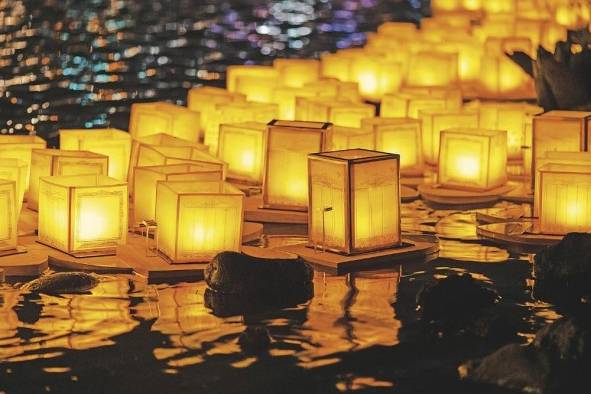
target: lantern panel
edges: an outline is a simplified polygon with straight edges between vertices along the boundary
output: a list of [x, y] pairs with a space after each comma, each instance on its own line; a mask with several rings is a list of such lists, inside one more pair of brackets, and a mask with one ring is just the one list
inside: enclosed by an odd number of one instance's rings
[[127, 235], [128, 199], [127, 185], [115, 179], [99, 175], [80, 175], [78, 176], [54, 176], [41, 178], [39, 185], [39, 241], [70, 254], [77, 254], [112, 253], [118, 245], [125, 244]]
[[411, 59], [406, 82], [410, 85], [423, 86], [448, 86], [457, 83], [458, 79], [458, 55], [456, 54], [421, 51], [412, 56]]
[[441, 131], [441, 146], [439, 162], [439, 184], [444, 187], [471, 190], [486, 190], [501, 186], [507, 182], [506, 169], [507, 150], [506, 145], [506, 131], [496, 130], [470, 129], [449, 129]]
[[318, 96], [339, 97], [347, 97], [351, 102], [360, 101], [359, 90], [359, 85], [355, 82], [347, 82], [332, 78], [326, 78], [306, 84], [305, 87], [310, 88], [318, 92], [323, 92]]
[[19, 212], [17, 210], [20, 205], [17, 200], [16, 182], [12, 181], [12, 180], [0, 179], [0, 210], [3, 214], [0, 217], [0, 251], [16, 249], [17, 245], [17, 219]]
[[222, 251], [240, 251], [241, 245], [244, 195], [236, 188], [224, 182], [195, 182], [179, 181], [175, 182], [157, 182], [156, 219], [159, 225], [159, 250], [163, 253], [174, 263], [183, 263], [209, 261], [218, 253]]
[[47, 144], [45, 140], [35, 135], [0, 135], [0, 158], [11, 158], [20, 160], [25, 162], [27, 166], [26, 189], [28, 192], [30, 180], [30, 170], [32, 149], [45, 149]]
[[351, 67], [351, 79], [358, 83], [360, 95], [367, 99], [376, 100], [380, 100], [385, 93], [389, 93], [397, 91], [402, 82], [403, 72], [404, 67], [401, 63], [389, 61], [380, 56], [373, 56], [368, 53], [363, 56], [354, 57]]
[[359, 148], [371, 150], [375, 149], [375, 141], [374, 132], [372, 129], [364, 128], [353, 128], [338, 126], [333, 126], [330, 144], [330, 150], [343, 150]]
[[[408, 109], [411, 114], [410, 117], [418, 117], [418, 111], [426, 109], [445, 109], [453, 111], [456, 110], [461, 110], [463, 103], [463, 95], [462, 90], [458, 87], [448, 86], [444, 87], [432, 86], [428, 87], [424, 86], [414, 86], [406, 85], [400, 88], [400, 94], [408, 99]], [[442, 108], [440, 103], [435, 106], [429, 107], [429, 103], [427, 100], [426, 105], [421, 105], [421, 101], [426, 99], [445, 99], [445, 104]]]
[[307, 154], [323, 151], [329, 139], [328, 133], [331, 129], [331, 125], [327, 123], [295, 121], [275, 121], [270, 122], [268, 129], [268, 137], [265, 167], [265, 177], [263, 191], [263, 201], [265, 207], [270, 208], [306, 211], [308, 204], [308, 179]]
[[328, 99], [313, 99], [297, 98], [297, 106], [304, 109], [300, 111], [296, 110], [296, 117], [301, 113], [303, 120], [317, 122], [330, 122], [335, 125], [347, 127], [360, 127], [362, 119], [375, 116], [375, 107], [369, 104], [330, 100]]
[[571, 232], [591, 232], [591, 166], [575, 165], [547, 164], [540, 168], [540, 195], [536, 197], [539, 199], [540, 231], [545, 234], [554, 234], [561, 235]]
[[132, 103], [129, 128], [129, 134], [135, 139], [146, 136], [159, 133], [165, 133], [189, 141], [198, 142], [201, 125], [200, 124], [201, 120], [199, 112], [192, 111], [184, 107], [164, 102], [155, 102], [151, 103]]
[[296, 97], [312, 97], [332, 95], [332, 91], [326, 92], [317, 87], [312, 87], [306, 86], [301, 88], [285, 87], [279, 87], [274, 90], [272, 102], [278, 104], [278, 117], [285, 120], [295, 120]]
[[335, 78], [341, 81], [349, 82], [353, 82], [351, 76], [351, 69], [353, 61], [354, 60], [352, 56], [345, 56], [339, 53], [334, 54], [327, 54], [321, 55], [321, 72], [323, 77], [331, 78]]
[[439, 98], [426, 96], [422, 94], [416, 94], [400, 93], [398, 94], [386, 94], [383, 98], [380, 109], [380, 116], [390, 118], [400, 118], [407, 117], [418, 118], [420, 111], [427, 110], [444, 110], [447, 106], [446, 98]]
[[486, 55], [481, 58], [480, 85], [481, 93], [496, 96], [505, 94], [526, 93], [533, 89], [533, 79], [528, 75], [516, 64], [504, 55]]
[[280, 85], [295, 88], [301, 88], [307, 83], [318, 80], [320, 76], [320, 62], [316, 60], [306, 59], [275, 59], [273, 62], [273, 66], [277, 71]]
[[269, 78], [270, 81], [277, 81], [278, 77], [278, 71], [271, 66], [249, 65], [232, 65], [227, 67], [226, 72], [226, 87], [229, 92], [236, 93], [241, 93], [238, 87], [238, 78], [243, 77], [255, 77]]
[[28, 167], [25, 162], [17, 159], [5, 158], [0, 158], [0, 179], [14, 181], [16, 185], [16, 198], [17, 204], [16, 208], [19, 214], [21, 209], [26, 189], [27, 171]]
[[205, 130], [205, 126], [210, 122], [209, 118], [214, 111], [215, 113], [217, 104], [226, 104], [234, 102], [246, 102], [246, 96], [240, 93], [230, 92], [225, 89], [207, 86], [202, 86], [189, 89], [187, 99], [187, 108], [193, 111], [199, 112], [201, 116], [201, 130], [200, 141], [203, 137], [203, 134]]
[[228, 164], [228, 177], [235, 179], [262, 184], [264, 171], [265, 140], [267, 127], [265, 123], [247, 122], [236, 124], [224, 124], [220, 126], [220, 131], [219, 158]]

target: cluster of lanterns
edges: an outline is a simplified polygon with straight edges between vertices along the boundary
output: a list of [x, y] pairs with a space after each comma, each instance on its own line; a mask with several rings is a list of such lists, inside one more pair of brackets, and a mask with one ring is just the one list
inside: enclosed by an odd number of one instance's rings
[[[38, 211], [38, 241], [75, 256], [110, 254], [125, 242], [130, 226], [155, 221], [158, 227], [158, 250], [173, 263], [206, 261], [221, 250], [240, 250], [246, 197], [236, 185], [261, 186], [264, 209], [308, 211], [309, 245], [348, 255], [396, 247], [401, 244], [400, 176], [421, 177], [427, 168], [438, 174], [438, 188], [483, 192], [507, 183], [507, 163], [521, 167], [525, 175], [530, 174], [541, 231], [552, 235], [591, 229], [591, 157], [589, 143], [590, 112], [554, 111], [542, 114], [541, 108], [523, 102], [466, 100], [469, 96], [503, 98], [529, 95], [533, 81], [502, 54], [517, 49], [531, 52], [534, 45], [553, 42], [565, 35], [565, 9], [557, 7], [554, 13], [534, 12], [536, 8], [508, 8], [512, 1], [437, 1], [432, 2], [436, 10], [445, 10], [423, 21], [421, 30], [412, 24], [388, 22], [371, 35], [365, 48], [343, 50], [322, 56], [320, 60], [278, 59], [271, 66], [229, 66], [227, 72], [227, 89], [199, 86], [188, 91], [187, 107], [162, 102], [133, 104], [128, 130], [60, 130], [60, 149], [46, 149], [45, 141], [35, 136], [0, 136], [0, 210], [0, 250], [16, 249], [18, 216], [24, 199], [29, 209]], [[524, 28], [526, 20], [538, 33]], [[374, 101], [381, 102], [378, 116]]]

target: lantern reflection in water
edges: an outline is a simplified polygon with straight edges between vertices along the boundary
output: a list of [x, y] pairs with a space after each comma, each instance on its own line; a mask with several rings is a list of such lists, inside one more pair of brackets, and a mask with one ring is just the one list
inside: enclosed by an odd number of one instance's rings
[[220, 126], [219, 158], [228, 164], [228, 177], [230, 178], [257, 184], [262, 184], [264, 172], [264, 158], [266, 146], [267, 125], [263, 123], [249, 122], [234, 124], [224, 124]]

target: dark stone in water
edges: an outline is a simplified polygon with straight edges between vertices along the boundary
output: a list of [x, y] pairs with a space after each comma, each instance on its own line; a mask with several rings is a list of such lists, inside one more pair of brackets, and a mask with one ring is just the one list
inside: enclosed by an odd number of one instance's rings
[[576, 318], [563, 318], [547, 325], [537, 332], [533, 345], [537, 348], [551, 354], [553, 359], [569, 363], [586, 363], [591, 365], [591, 323], [588, 318], [584, 320]]
[[536, 254], [534, 262], [534, 272], [535, 276], [534, 293], [536, 297], [549, 302], [566, 307], [581, 304], [581, 300], [591, 296], [591, 233], [569, 233], [557, 244], [546, 248]]
[[253, 326], [248, 326], [245, 331], [241, 333], [239, 337], [238, 342], [243, 352], [249, 354], [257, 354], [262, 353], [268, 350], [271, 344], [272, 339], [266, 327], [259, 325]]
[[80, 293], [87, 291], [95, 287], [99, 282], [96, 276], [87, 273], [79, 272], [64, 272], [62, 273], [55, 273], [43, 276], [39, 278], [24, 284], [21, 289], [34, 293], [55, 294]]

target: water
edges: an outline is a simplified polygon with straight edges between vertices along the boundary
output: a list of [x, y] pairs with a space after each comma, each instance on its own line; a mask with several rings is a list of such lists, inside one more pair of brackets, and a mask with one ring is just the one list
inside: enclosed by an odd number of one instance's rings
[[[152, 285], [131, 276], [107, 276], [88, 294], [56, 296], [24, 297], [15, 283], [0, 285], [0, 392], [258, 392], [324, 393], [354, 391], [415, 393], [450, 392], [479, 392], [456, 379], [456, 368], [462, 361], [492, 352], [500, 344], [460, 338], [440, 341], [423, 339], [417, 328], [416, 293], [425, 281], [454, 273], [469, 272], [482, 283], [497, 290], [522, 342], [527, 342], [541, 325], [560, 316], [555, 307], [531, 299], [531, 258], [479, 240], [475, 233], [475, 218], [473, 212], [434, 210], [419, 201], [403, 206], [403, 230], [440, 236], [440, 258], [429, 262], [412, 262], [378, 271], [336, 276], [315, 272], [314, 296], [306, 302], [244, 314], [221, 316], [204, 305], [204, 282]], [[163, 99], [183, 103], [189, 87], [203, 83], [222, 85], [226, 64], [250, 62], [267, 63], [275, 56], [316, 57], [322, 51], [363, 44], [363, 32], [374, 29], [381, 21], [398, 19], [417, 20], [422, 6], [418, 1], [356, 0], [337, 1], [301, 0], [283, 1], [93, 0], [0, 0], [0, 133], [36, 132], [54, 143], [58, 128], [115, 126], [125, 130], [131, 101]], [[264, 325], [274, 339], [268, 351], [258, 355], [244, 353], [237, 340], [246, 327]], [[268, 237], [262, 245], [275, 246], [303, 239], [295, 235], [290, 237]]]

